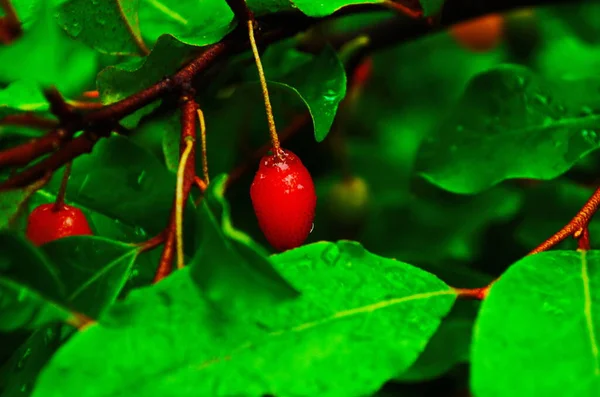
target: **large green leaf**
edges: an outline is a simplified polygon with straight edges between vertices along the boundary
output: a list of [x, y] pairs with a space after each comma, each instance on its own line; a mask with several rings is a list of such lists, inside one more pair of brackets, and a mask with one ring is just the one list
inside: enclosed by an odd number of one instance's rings
[[344, 68], [332, 47], [326, 47], [321, 53], [316, 56], [309, 55], [298, 51], [288, 45], [282, 45], [271, 49], [265, 53], [263, 59], [265, 66], [265, 73], [269, 80], [286, 85], [295, 91], [302, 98], [311, 114], [313, 122], [315, 137], [318, 142], [323, 141], [329, 132], [335, 117], [339, 104], [346, 94], [346, 77]]
[[54, 85], [67, 97], [81, 94], [84, 86], [88, 84], [96, 72], [96, 57], [93, 50], [87, 48], [83, 45], [72, 40], [60, 29], [55, 20], [49, 0], [42, 0], [37, 5], [35, 17], [29, 29], [25, 30], [23, 37], [11, 45], [0, 47], [0, 81], [6, 83], [24, 80], [43, 85]]
[[[186, 45], [169, 35], [165, 35], [160, 38], [148, 57], [138, 60], [131, 60], [121, 64], [107, 67], [98, 74], [97, 83], [103, 104], [108, 104], [116, 102], [152, 85], [161, 79], [174, 73], [189, 57], [198, 48]], [[156, 101], [153, 105], [141, 109], [124, 119], [123, 124], [130, 128], [135, 127], [141, 118], [153, 110], [160, 102]]]
[[249, 7], [258, 15], [291, 10], [297, 8], [305, 14], [312, 17], [322, 17], [327, 16], [348, 5], [359, 4], [380, 3], [384, 0], [330, 0], [326, 1], [300, 0], [247, 0]]
[[187, 44], [201, 46], [212, 44], [219, 41], [235, 27], [233, 13], [224, 0], [141, 0], [139, 12], [140, 25], [144, 38], [153, 43], [163, 34], [170, 34], [182, 42]]
[[65, 289], [61, 281], [58, 270], [29, 243], [21, 237], [5, 230], [0, 230], [0, 244], [2, 255], [0, 259], [0, 330], [7, 331], [23, 328], [32, 329], [53, 322], [65, 322], [72, 316], [72, 312], [64, 304]]
[[0, 91], [0, 118], [10, 115], [26, 112], [41, 112], [46, 111], [50, 108], [48, 104], [38, 87], [30, 81], [24, 80], [20, 80], [9, 85]]
[[[437, 133], [426, 140], [420, 150], [417, 167], [423, 176], [444, 189], [457, 193], [476, 193], [509, 178], [524, 178], [551, 179], [565, 172], [580, 158], [599, 147], [598, 135], [595, 130], [600, 120], [600, 115], [590, 113], [582, 115], [580, 106], [573, 106], [574, 93], [569, 91], [570, 84], [561, 89], [543, 80], [525, 67], [511, 65], [505, 65], [481, 74], [472, 79], [463, 96], [451, 113], [442, 123]], [[589, 82], [584, 86], [578, 83], [577, 88], [586, 88], [588, 96], [597, 100], [597, 82]]]
[[104, 1], [70, 0], [61, 6], [58, 13], [58, 22], [71, 36], [103, 53], [125, 55], [145, 54], [145, 45], [141, 37], [138, 16], [138, 8], [140, 0], [114, 0]]
[[[224, 319], [219, 311], [202, 299], [185, 268], [155, 286], [132, 293], [123, 303], [117, 303], [100, 324], [74, 336], [55, 356], [38, 380], [34, 396], [67, 396], [75, 392], [82, 397], [112, 395], [161, 396], [238, 395], [357, 396], [372, 394], [385, 382], [411, 365], [452, 305], [455, 297], [453, 290], [434, 276], [409, 265], [370, 254], [355, 242], [312, 244], [274, 257], [276, 268], [303, 293], [299, 298], [264, 307], [254, 312], [251, 321]], [[360, 363], [359, 369], [348, 363]]]
[[493, 286], [488, 296], [483, 303], [476, 323], [472, 351], [472, 389], [476, 397], [501, 396], [514, 396], [516, 391], [521, 395], [533, 397], [561, 394], [567, 396], [597, 396], [600, 392], [600, 360], [598, 352], [598, 335], [600, 314], [597, 291], [600, 287], [600, 252], [553, 251], [529, 256], [514, 264]]
[[238, 316], [252, 307], [261, 306], [287, 298], [297, 296], [297, 291], [276, 272], [267, 256], [267, 252], [244, 233], [234, 228], [230, 219], [229, 206], [224, 197], [224, 192], [227, 175], [221, 175], [210, 183], [198, 212], [198, 222], [202, 227], [202, 235], [200, 244], [190, 266], [191, 275], [207, 298], [220, 305], [223, 309], [231, 312]]

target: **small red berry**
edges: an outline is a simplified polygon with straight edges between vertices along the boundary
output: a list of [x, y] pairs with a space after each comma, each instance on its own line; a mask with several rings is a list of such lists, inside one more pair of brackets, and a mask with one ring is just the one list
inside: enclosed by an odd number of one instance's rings
[[57, 210], [54, 203], [41, 205], [34, 209], [29, 216], [26, 231], [26, 236], [34, 245], [39, 246], [48, 242], [69, 236], [80, 235], [93, 235], [85, 215], [80, 209], [64, 204]]
[[316, 194], [312, 178], [309, 172], [298, 157], [290, 151], [282, 149], [279, 154], [267, 155], [263, 157], [250, 189], [251, 198], [260, 228], [271, 245], [278, 251], [283, 251], [300, 246], [306, 239], [311, 232], [315, 213], [316, 201]]

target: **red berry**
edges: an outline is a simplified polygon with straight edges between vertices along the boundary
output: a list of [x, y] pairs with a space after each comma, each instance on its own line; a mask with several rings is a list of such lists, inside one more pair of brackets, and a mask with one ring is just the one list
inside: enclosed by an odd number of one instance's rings
[[269, 243], [278, 251], [282, 251], [300, 246], [306, 239], [312, 230], [316, 204], [316, 197], [315, 190], [311, 175], [298, 157], [290, 151], [282, 149], [279, 155], [267, 155], [263, 157], [250, 189], [250, 194], [259, 225]]
[[352, 80], [354, 85], [359, 86], [364, 86], [370, 78], [372, 74], [373, 62], [371, 57], [367, 57], [361, 62], [355, 70], [353, 76]]
[[65, 237], [77, 235], [93, 235], [85, 216], [81, 210], [77, 208], [63, 204], [57, 211], [55, 208], [55, 204], [51, 204], [43, 204], [34, 209], [29, 216], [26, 231], [26, 236], [31, 242], [37, 246]]

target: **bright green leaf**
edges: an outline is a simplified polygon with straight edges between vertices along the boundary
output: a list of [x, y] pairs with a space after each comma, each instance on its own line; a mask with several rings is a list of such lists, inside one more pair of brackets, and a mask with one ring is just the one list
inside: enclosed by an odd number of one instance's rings
[[20, 80], [9, 85], [0, 91], [0, 118], [10, 115], [25, 112], [40, 112], [47, 111], [50, 107], [38, 87], [26, 80]]
[[233, 13], [224, 0], [141, 0], [139, 12], [140, 25], [144, 38], [153, 43], [157, 41], [161, 35], [168, 34], [173, 36], [182, 43], [198, 46], [203, 46], [216, 43], [235, 27]]
[[140, 0], [111, 0], [107, 1], [71, 0], [61, 6], [58, 13], [58, 22], [71, 36], [103, 53], [125, 55], [145, 54], [147, 50], [140, 33], [138, 15], [138, 8]]
[[[303, 293], [299, 298], [264, 307], [251, 321], [224, 320], [220, 312], [203, 300], [185, 269], [152, 287], [133, 292], [123, 303], [117, 303], [101, 323], [75, 335], [55, 356], [38, 380], [34, 393], [35, 397], [77, 395], [83, 397], [111, 395], [161, 396], [278, 395], [360, 396], [374, 393], [384, 382], [411, 366], [454, 302], [454, 291], [435, 277], [410, 265], [370, 254], [356, 243], [321, 243], [303, 247], [274, 257], [277, 269]], [[360, 370], [348, 364], [359, 362]]]
[[600, 313], [597, 292], [600, 288], [600, 252], [553, 251], [528, 256], [516, 263], [495, 282], [488, 296], [483, 303], [476, 323], [472, 351], [471, 384], [475, 397], [502, 396], [514, 396], [516, 391], [521, 395], [531, 397], [556, 395], [557, 391], [564, 395], [577, 396], [597, 396], [600, 392], [600, 359], [598, 353], [598, 336]]
[[[417, 167], [423, 176], [433, 183], [449, 191], [466, 194], [482, 191], [503, 180], [513, 178], [551, 179], [565, 172], [579, 159], [599, 147], [598, 135], [594, 130], [600, 121], [600, 116], [595, 114], [581, 114], [581, 107], [571, 108], [565, 98], [569, 94], [546, 82], [524, 67], [506, 64], [474, 77], [455, 108], [443, 122], [437, 133], [426, 140], [420, 150]], [[588, 84], [588, 90], [596, 89], [597, 84]]]
[[23, 37], [11, 45], [0, 47], [0, 81], [7, 83], [24, 80], [44, 86], [55, 85], [66, 97], [79, 95], [96, 72], [96, 58], [94, 51], [74, 41], [65, 34], [56, 23], [51, 7], [46, 1], [42, 1], [38, 12], [30, 28], [24, 32]]
[[383, 2], [383, 0], [332, 0], [324, 1], [302, 0], [293, 0], [292, 3], [305, 14], [312, 17], [322, 17], [327, 16], [344, 7], [349, 5], [360, 4], [370, 4]]

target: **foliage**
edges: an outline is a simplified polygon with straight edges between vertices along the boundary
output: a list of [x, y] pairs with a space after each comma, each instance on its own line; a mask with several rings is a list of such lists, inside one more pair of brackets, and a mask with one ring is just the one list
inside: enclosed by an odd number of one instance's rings
[[[98, 91], [99, 99], [85, 102], [90, 108], [126, 102], [159, 81], [167, 85], [182, 68], [225, 42], [229, 47], [188, 83], [206, 119], [210, 182], [204, 192], [194, 188], [183, 212], [184, 268], [153, 284], [162, 249], [149, 249], [146, 242], [169, 228], [181, 151], [181, 93], [168, 89], [117, 120], [103, 120], [114, 129], [92, 132], [102, 138], [72, 163], [64, 200], [85, 212], [95, 236], [72, 236], [36, 248], [23, 237], [28, 214], [38, 205], [57, 201], [66, 167], [62, 166], [42, 184], [0, 193], [0, 395], [8, 397], [111, 396], [282, 396], [449, 395], [448, 384], [471, 391], [475, 397], [575, 395], [597, 396], [599, 385], [597, 285], [600, 252], [579, 250], [571, 238], [547, 253], [525, 255], [568, 222], [584, 204], [597, 182], [600, 108], [598, 16], [600, 3], [566, 4], [503, 14], [504, 32], [499, 45], [486, 52], [472, 52], [445, 29], [433, 30], [424, 22], [396, 16], [379, 0], [248, 0], [247, 5], [258, 19], [257, 34], [275, 118], [283, 146], [295, 151], [313, 175], [318, 197], [314, 229], [304, 246], [273, 255], [258, 228], [249, 197], [250, 182], [269, 135], [254, 58], [246, 49], [247, 32], [225, 0], [12, 0], [24, 32], [11, 43], [0, 45], [0, 150], [5, 150], [43, 136], [46, 131], [14, 120], [42, 120], [45, 126], [63, 122], [47, 98], [52, 85], [84, 116], [99, 113], [81, 106], [84, 91]], [[401, 0], [401, 7], [422, 12], [434, 24], [451, 19], [453, 3], [439, 0]], [[374, 65], [369, 78], [357, 84], [353, 74], [367, 53]], [[360, 177], [359, 197], [339, 197], [347, 177]], [[483, 302], [455, 301], [490, 283], [495, 280]], [[23, 168], [0, 166], [0, 184]], [[600, 228], [597, 219], [588, 225], [593, 247]], [[199, 176], [203, 165], [199, 142], [194, 164]], [[100, 124], [78, 118], [80, 131]], [[480, 2], [481, 10], [497, 11], [495, 2]], [[47, 152], [59, 152], [60, 141]]]

